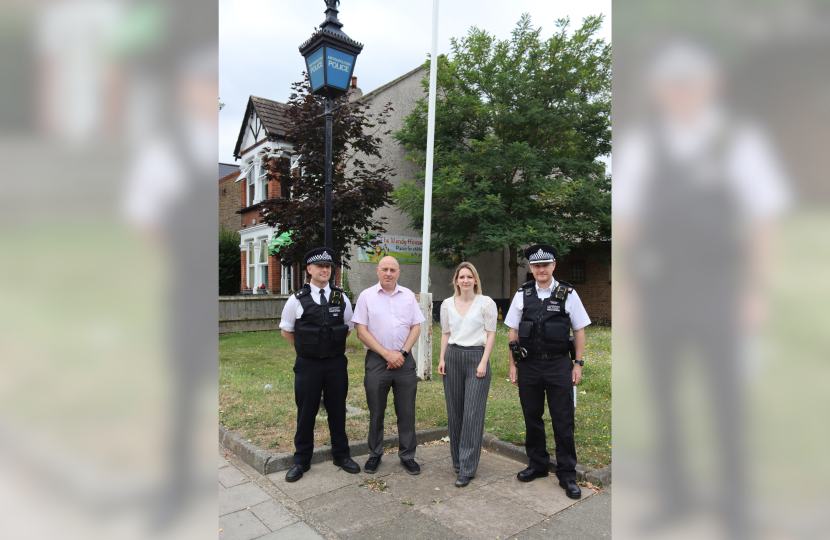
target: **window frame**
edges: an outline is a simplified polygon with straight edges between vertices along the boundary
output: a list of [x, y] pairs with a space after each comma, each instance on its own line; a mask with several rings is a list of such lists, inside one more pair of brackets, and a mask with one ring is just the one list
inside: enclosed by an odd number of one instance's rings
[[[586, 263], [584, 259], [580, 260], [576, 260], [570, 261], [570, 271], [569, 273], [570, 281], [574, 283], [581, 283], [587, 281], [587, 267]], [[576, 276], [576, 274], [581, 271], [581, 278]]]

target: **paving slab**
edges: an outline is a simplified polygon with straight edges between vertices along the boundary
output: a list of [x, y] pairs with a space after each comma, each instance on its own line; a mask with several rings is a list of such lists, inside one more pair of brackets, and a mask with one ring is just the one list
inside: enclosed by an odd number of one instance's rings
[[448, 528], [435, 521], [418, 511], [410, 510], [388, 521], [364, 530], [349, 538], [349, 540], [462, 540], [464, 537], [458, 535]]
[[251, 507], [250, 511], [267, 527], [272, 531], [278, 530], [298, 522], [299, 518], [288, 510], [283, 504], [274, 500], [271, 500]]
[[324, 540], [324, 538], [312, 528], [303, 522], [299, 522], [287, 527], [260, 537], [256, 540]]
[[[281, 471], [267, 476], [269, 480], [292, 499], [298, 502], [353, 484], [360, 482], [362, 478], [362, 473], [350, 474], [333, 465], [331, 461], [312, 465], [309, 471], [305, 472], [302, 478], [296, 482], [290, 483], [285, 481], [285, 472]], [[354, 460], [360, 465], [360, 461]]]
[[476, 540], [491, 540], [497, 537], [505, 538], [528, 528], [528, 525], [538, 523], [547, 517], [510, 500], [481, 488], [456, 497], [448, 501], [422, 508], [418, 510], [463, 537]]
[[220, 516], [232, 513], [261, 503], [271, 499], [271, 497], [255, 483], [250, 482], [218, 491], [218, 504]]
[[482, 453], [476, 477], [470, 481], [475, 485], [482, 486], [487, 485], [503, 479], [511, 478], [515, 478], [518, 473], [526, 467], [523, 463], [520, 463], [508, 458], [491, 453]]
[[222, 468], [230, 466], [230, 465], [227, 459], [221, 455], [218, 456], [218, 468]]
[[577, 538], [587, 540], [606, 540], [611, 538], [611, 497], [604, 494], [597, 494], [558, 514], [514, 536], [518, 540], [561, 540]]
[[315, 497], [304, 500], [299, 504], [310, 516], [326, 525], [341, 537], [347, 538], [363, 530], [383, 523], [410, 509], [398, 501], [389, 493], [372, 491], [355, 485], [350, 485], [335, 491], [331, 491]]
[[220, 483], [227, 488], [242, 484], [250, 481], [250, 479], [235, 467], [229, 466], [218, 470], [218, 478]]
[[430, 463], [444, 459], [451, 455], [450, 446], [449, 444], [440, 445], [418, 446], [416, 450], [415, 458], [418, 463]]
[[[483, 490], [488, 490], [546, 516], [551, 516], [577, 503], [578, 501], [567, 497], [564, 490], [559, 486], [558, 481], [554, 475], [542, 478], [538, 478], [530, 482], [522, 482], [514, 477], [506, 478], [482, 487]], [[596, 492], [582, 485], [581, 489], [582, 495], [580, 501], [592, 495]]]
[[271, 531], [263, 524], [248, 510], [241, 511], [229, 514], [219, 517], [219, 528], [223, 530], [219, 534], [219, 540], [251, 540], [263, 536]]
[[421, 474], [414, 476], [402, 471], [387, 475], [382, 478], [388, 485], [387, 491], [400, 501], [409, 500], [413, 502], [413, 509], [434, 504], [432, 499], [448, 500], [461, 494], [472, 487], [456, 488], [455, 483], [457, 475], [430, 464], [423, 464], [421, 468]]
[[[482, 453], [478, 468], [476, 472], [476, 477], [471, 480], [472, 484], [479, 486], [487, 485], [502, 479], [510, 477], [515, 477], [517, 473], [524, 469], [524, 465], [508, 458], [490, 453]], [[435, 466], [439, 467], [456, 476], [451, 456], [434, 463]]]

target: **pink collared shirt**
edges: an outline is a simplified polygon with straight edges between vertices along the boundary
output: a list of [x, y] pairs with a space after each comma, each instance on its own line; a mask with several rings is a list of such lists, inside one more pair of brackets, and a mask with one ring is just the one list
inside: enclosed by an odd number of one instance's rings
[[387, 350], [396, 351], [402, 348], [410, 331], [411, 327], [425, 320], [412, 291], [397, 284], [391, 295], [384, 290], [379, 282], [378, 284], [363, 291], [358, 298], [352, 318], [351, 323], [366, 325], [369, 333]]

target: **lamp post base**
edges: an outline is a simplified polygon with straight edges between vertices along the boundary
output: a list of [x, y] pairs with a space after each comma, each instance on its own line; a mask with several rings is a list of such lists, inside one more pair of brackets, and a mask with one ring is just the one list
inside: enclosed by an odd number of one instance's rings
[[421, 324], [421, 330], [420, 335], [416, 343], [411, 352], [416, 361], [416, 371], [420, 380], [432, 380], [432, 351], [433, 329], [432, 306], [432, 293], [423, 294], [421, 293], [415, 293], [416, 298], [420, 309], [425, 319]]

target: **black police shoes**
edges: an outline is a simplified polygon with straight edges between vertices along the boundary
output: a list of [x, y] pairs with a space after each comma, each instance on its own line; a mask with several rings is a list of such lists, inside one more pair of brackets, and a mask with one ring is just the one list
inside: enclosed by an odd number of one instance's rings
[[352, 474], [358, 474], [361, 470], [360, 466], [349, 457], [342, 460], [333, 460], [333, 464], [337, 467], [341, 468], [346, 472]]
[[304, 472], [310, 471], [310, 465], [304, 465], [294, 464], [289, 470], [286, 474], [285, 479], [288, 482], [295, 482], [302, 478]]
[[374, 457], [370, 457], [365, 464], [363, 468], [364, 471], [371, 474], [376, 473], [381, 462], [381, 456], [376, 456]]
[[575, 480], [560, 480], [559, 484], [565, 491], [567, 496], [572, 499], [580, 499], [581, 495], [581, 490], [579, 486]]
[[529, 467], [517, 474], [518, 480], [525, 482], [529, 482], [534, 480], [537, 478], [547, 477], [549, 475], [548, 471], [538, 471], [531, 467]]
[[406, 460], [401, 460], [401, 463], [410, 475], [416, 475], [420, 474], [420, 466], [416, 463], [414, 459], [410, 459]]
[[460, 488], [468, 485], [470, 481], [470, 477], [464, 476], [459, 475], [455, 483], [455, 486]]

